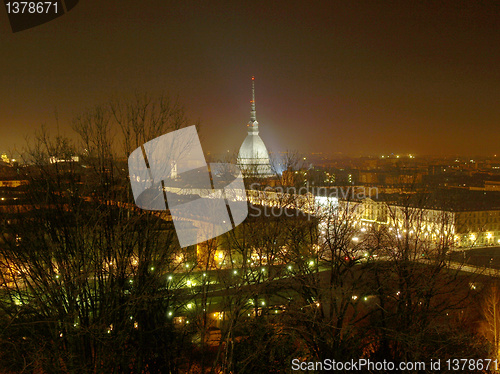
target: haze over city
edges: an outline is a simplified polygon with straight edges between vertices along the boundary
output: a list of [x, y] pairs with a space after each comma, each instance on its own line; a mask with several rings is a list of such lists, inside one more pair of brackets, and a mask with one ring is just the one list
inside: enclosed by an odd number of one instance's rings
[[256, 76], [256, 103], [261, 135], [270, 151], [322, 152], [326, 154], [373, 155], [396, 153], [491, 156], [498, 152], [500, 115], [499, 28], [500, 5], [494, 1], [436, 1], [383, 3], [374, 1], [342, 2], [244, 1], [199, 3], [195, 6], [169, 1], [130, 2], [86, 0], [63, 17], [24, 32], [12, 33], [3, 11], [1, 26], [2, 81], [0, 119], [3, 131], [0, 141], [0, 150], [7, 151], [24, 143], [24, 138], [45, 122], [54, 132], [58, 113], [60, 132], [69, 133], [70, 120], [86, 108], [143, 92], [155, 95], [164, 92], [178, 98], [186, 107], [189, 117], [202, 123], [200, 133], [205, 152], [236, 152], [245, 136], [249, 117], [250, 77]]
[[0, 373], [81, 373], [220, 374], [357, 372], [364, 373], [499, 373], [500, 356], [500, 234], [500, 2], [492, 0], [352, 1], [145, 1], [91, 0], [5, 1], [1, 14], [0, 165]]

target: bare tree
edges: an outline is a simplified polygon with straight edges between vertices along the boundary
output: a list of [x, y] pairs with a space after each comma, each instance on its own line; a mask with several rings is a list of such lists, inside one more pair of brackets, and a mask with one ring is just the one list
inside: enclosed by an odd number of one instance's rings
[[484, 319], [483, 323], [481, 324], [480, 331], [486, 338], [490, 344], [490, 359], [497, 360], [500, 356], [500, 291], [496, 286], [492, 286], [487, 292], [482, 305], [482, 312]]
[[[97, 107], [77, 117], [74, 124], [80, 143], [76, 146], [63, 137], [52, 137], [43, 129], [25, 151], [28, 165], [23, 171], [29, 181], [26, 212], [1, 219], [5, 242], [0, 246], [1, 282], [0, 311], [5, 322], [1, 328], [0, 344], [18, 353], [2, 361], [1, 365], [8, 371], [79, 372], [120, 372], [125, 371], [178, 372], [187, 360], [183, 360], [191, 343], [189, 329], [175, 326], [173, 317], [185, 314], [186, 306], [195, 295], [186, 291], [186, 279], [193, 269], [179, 269], [185, 265], [175, 260], [181, 252], [171, 222], [153, 212], [144, 212], [133, 206], [124, 164], [116, 156], [116, 113], [108, 107]], [[161, 114], [149, 116], [149, 102], [141, 107], [123, 104], [129, 111], [126, 118], [131, 119], [135, 114], [142, 120], [130, 134], [124, 131], [124, 137], [133, 135], [139, 143], [161, 131], [182, 126], [183, 118], [179, 111], [167, 118], [160, 104]], [[124, 139], [125, 146], [134, 144], [131, 139]]]
[[[452, 212], [435, 208], [428, 199], [430, 195], [417, 193], [399, 196], [399, 200], [378, 204], [378, 214], [384, 216], [383, 224], [369, 223], [368, 238], [365, 242], [367, 252], [377, 255], [378, 260], [369, 268], [371, 276], [371, 293], [375, 299], [371, 322], [372, 334], [376, 339], [371, 348], [373, 357], [407, 361], [440, 358], [452, 355], [451, 351], [440, 350], [440, 357], [434, 356], [445, 333], [451, 341], [459, 335], [450, 328], [452, 319], [457, 313], [461, 313], [471, 300], [471, 285], [476, 275], [461, 273], [461, 266], [449, 267], [448, 254], [454, 241]], [[476, 354], [471, 349], [468, 354]]]

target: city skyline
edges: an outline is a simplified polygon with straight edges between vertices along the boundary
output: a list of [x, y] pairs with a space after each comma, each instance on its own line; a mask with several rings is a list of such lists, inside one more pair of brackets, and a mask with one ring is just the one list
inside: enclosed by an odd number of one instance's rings
[[146, 92], [154, 96], [164, 92], [179, 98], [193, 121], [200, 120], [200, 136], [205, 152], [235, 154], [246, 135], [246, 124], [249, 118], [249, 78], [254, 75], [257, 83], [259, 120], [261, 136], [271, 152], [276, 153], [292, 150], [347, 155], [417, 154], [493, 156], [498, 153], [499, 94], [497, 86], [500, 82], [498, 69], [500, 32], [497, 23], [500, 8], [492, 1], [476, 3], [446, 1], [438, 3], [380, 5], [370, 2], [360, 2], [350, 6], [324, 2], [313, 5], [299, 2], [251, 3], [242, 2], [190, 5], [153, 1], [147, 4], [102, 4], [95, 1], [82, 2], [64, 17], [23, 32], [11, 33], [5, 12], [1, 29], [3, 62], [0, 118], [4, 132], [0, 144], [0, 150], [5, 151], [24, 145], [24, 135], [33, 136], [34, 130], [44, 123], [55, 132], [57, 111], [60, 132], [69, 135], [71, 118], [88, 108], [114, 100], [130, 98], [137, 92]]
[[207, 2], [62, 0], [21, 2], [6, 0], [1, 31], [0, 152], [0, 373], [120, 373], [237, 374], [340, 371], [401, 372], [499, 372], [500, 353], [500, 160], [499, 139], [500, 103], [500, 3], [490, 0], [478, 2], [449, 0], [409, 2], [354, 1], [213, 1]]

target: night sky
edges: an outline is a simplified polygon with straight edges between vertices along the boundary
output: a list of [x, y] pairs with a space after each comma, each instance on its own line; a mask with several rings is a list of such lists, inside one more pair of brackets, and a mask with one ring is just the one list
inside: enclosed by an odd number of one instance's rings
[[205, 152], [236, 152], [245, 137], [250, 113], [251, 76], [255, 75], [257, 114], [263, 140], [271, 151], [295, 150], [305, 152], [341, 153], [353, 156], [390, 153], [486, 155], [500, 154], [500, 1], [238, 1], [181, 1], [81, 0], [71, 12], [53, 21], [22, 32], [12, 33], [4, 9], [0, 10], [0, 67], [0, 151], [10, 150], [43, 123], [55, 129], [54, 111], [58, 113], [61, 131], [69, 134], [70, 119], [88, 107], [145, 92], [155, 95], [165, 92], [180, 98], [192, 119], [201, 121], [201, 136]]

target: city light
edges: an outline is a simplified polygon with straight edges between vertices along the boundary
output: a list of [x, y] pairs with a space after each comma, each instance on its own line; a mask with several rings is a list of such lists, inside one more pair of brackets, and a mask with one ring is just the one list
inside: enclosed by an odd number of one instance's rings
[[[340, 2], [250, 3], [243, 7], [156, 2], [128, 2], [119, 6], [80, 5], [74, 16], [62, 17], [49, 27], [33, 24], [34, 18], [49, 22], [49, 13], [37, 15], [42, 2], [8, 2], [7, 27], [3, 32], [2, 145], [0, 152], [0, 290], [1, 336], [6, 360], [0, 360], [0, 373], [19, 371], [199, 373], [327, 372], [327, 356], [334, 371], [358, 371], [352, 363], [426, 364], [406, 372], [459, 371], [453, 359], [466, 361], [461, 371], [494, 372], [493, 361], [500, 357], [500, 287], [494, 287], [500, 276], [500, 169], [498, 63], [498, 5], [471, 1], [465, 6], [444, 2], [425, 4], [367, 2], [360, 6]], [[57, 4], [66, 14], [79, 0], [63, 0]], [[26, 10], [10, 13], [11, 4], [26, 5]], [[16, 30], [15, 22], [30, 24], [31, 30]], [[366, 372], [403, 372], [370, 368]], [[56, 104], [62, 115], [47, 112]], [[262, 77], [244, 71], [253, 66]], [[150, 92], [134, 92], [137, 84]], [[157, 91], [167, 86], [173, 95]]]

